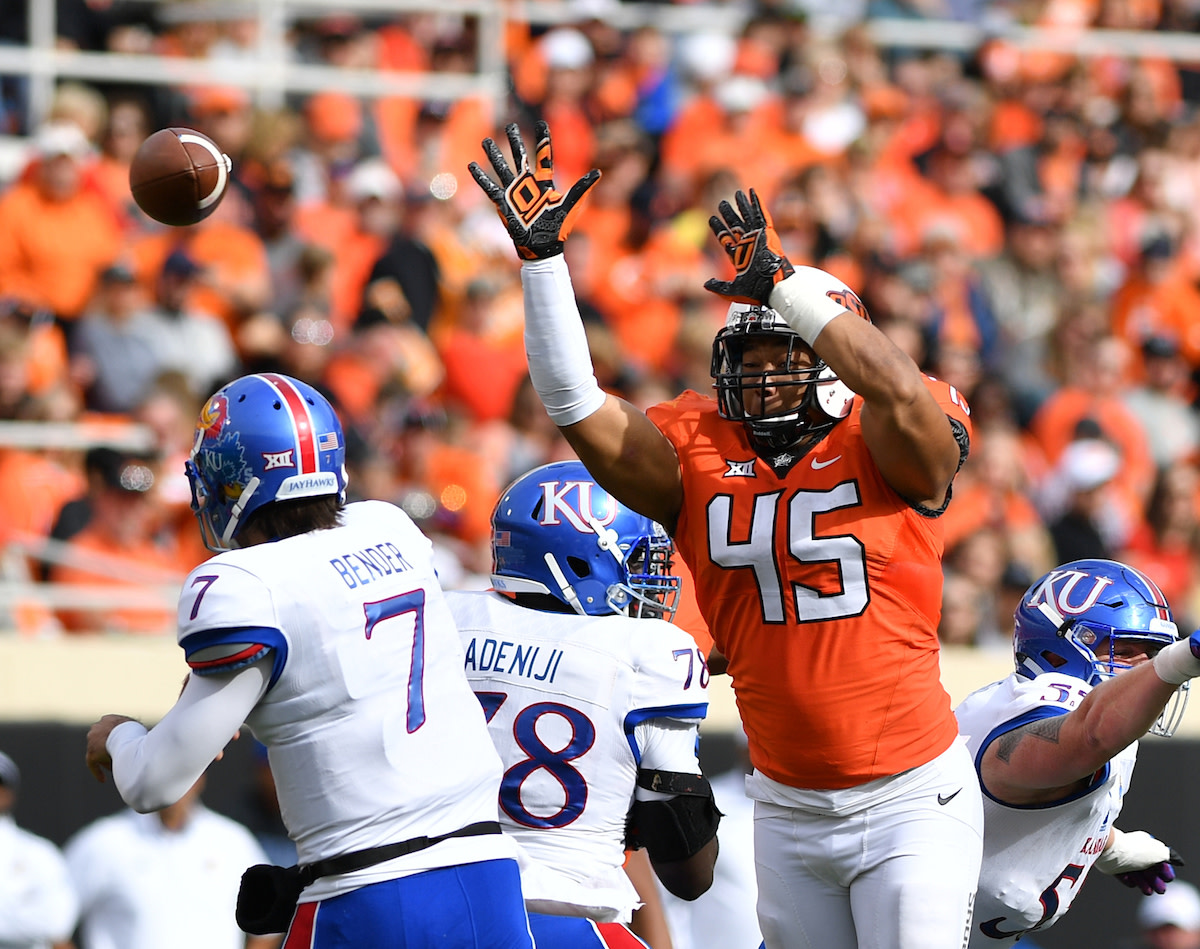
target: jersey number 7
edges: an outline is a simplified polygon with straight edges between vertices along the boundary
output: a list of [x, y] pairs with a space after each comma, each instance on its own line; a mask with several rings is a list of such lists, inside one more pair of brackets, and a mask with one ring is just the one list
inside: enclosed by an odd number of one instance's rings
[[409, 676], [407, 686], [406, 728], [409, 734], [413, 733], [423, 725], [426, 718], [423, 694], [424, 648], [424, 624], [425, 590], [419, 589], [364, 604], [366, 639], [370, 640], [377, 625], [384, 621], [412, 612], [414, 616], [414, 632]]

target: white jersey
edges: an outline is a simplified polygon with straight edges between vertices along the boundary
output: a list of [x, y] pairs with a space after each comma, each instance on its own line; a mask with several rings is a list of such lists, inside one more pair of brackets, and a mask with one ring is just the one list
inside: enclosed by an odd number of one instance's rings
[[[597, 920], [626, 922], [639, 899], [623, 870], [625, 819], [634, 798], [637, 769], [685, 770], [679, 759], [655, 760], [655, 749], [640, 747], [636, 733], [644, 723], [666, 719], [688, 721], [693, 736], [707, 710], [707, 669], [689, 634], [665, 621], [616, 615], [597, 617], [539, 611], [522, 607], [495, 592], [453, 592], [446, 595], [462, 636], [466, 674], [487, 716], [490, 732], [506, 768], [500, 790], [501, 823], [522, 847], [522, 885], [530, 911], [587, 916]], [[688, 747], [690, 772], [699, 773], [692, 740]]]
[[0, 949], [44, 949], [69, 939], [76, 923], [78, 912], [77, 896], [63, 855], [51, 841], [35, 835], [17, 826], [11, 814], [0, 812]]
[[81, 829], [67, 844], [64, 851], [81, 903], [80, 924], [83, 946], [93, 949], [244, 949], [245, 937], [235, 922], [235, 908], [241, 876], [245, 869], [266, 859], [261, 847], [247, 828], [197, 803], [181, 828], [169, 831], [156, 814], [140, 814], [127, 810], [98, 820]]
[[[401, 510], [389, 503], [370, 501], [348, 505], [340, 527], [221, 553], [195, 569], [186, 580], [179, 604], [179, 639], [193, 672], [229, 671], [269, 655], [273, 664], [269, 687], [247, 718], [248, 725], [267, 748], [284, 820], [302, 863], [424, 835], [441, 835], [479, 821], [494, 821], [501, 768], [479, 706], [463, 676], [463, 649], [433, 568], [431, 543]], [[361, 885], [432, 868], [514, 855], [515, 848], [499, 835], [459, 838], [344, 877], [324, 877], [304, 892], [303, 901], [320, 899]]]
[[[1066, 913], [1107, 840], [1128, 789], [1136, 759], [1136, 741], [1099, 770], [1086, 791], [1053, 805], [1007, 806], [984, 793], [985, 826], [983, 863], [975, 906], [970, 949], [1010, 945], [1027, 932], [1046, 929]], [[1077, 678], [1051, 673], [1030, 680], [1015, 674], [970, 694], [956, 709], [959, 726], [978, 768], [982, 753], [995, 738], [1031, 721], [1066, 713], [1076, 708], [1092, 687]]]

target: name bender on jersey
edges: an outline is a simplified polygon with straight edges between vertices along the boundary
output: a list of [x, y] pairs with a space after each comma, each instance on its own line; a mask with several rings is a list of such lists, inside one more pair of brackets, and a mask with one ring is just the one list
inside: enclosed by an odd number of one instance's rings
[[382, 542], [354, 552], [345, 553], [329, 561], [350, 590], [370, 583], [374, 580], [413, 569], [411, 565], [404, 557], [394, 543]]

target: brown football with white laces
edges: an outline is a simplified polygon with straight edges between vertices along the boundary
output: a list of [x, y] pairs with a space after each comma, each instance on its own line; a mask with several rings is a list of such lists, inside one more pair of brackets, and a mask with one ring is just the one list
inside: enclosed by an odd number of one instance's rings
[[131, 163], [129, 176], [131, 193], [138, 206], [150, 217], [166, 225], [185, 226], [197, 223], [211, 214], [219, 204], [227, 189], [232, 162], [212, 139], [193, 129], [172, 127], [159, 130], [151, 135], [141, 144]]

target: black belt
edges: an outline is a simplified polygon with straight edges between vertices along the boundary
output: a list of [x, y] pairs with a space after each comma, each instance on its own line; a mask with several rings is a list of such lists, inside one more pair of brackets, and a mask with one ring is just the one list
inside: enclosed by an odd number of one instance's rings
[[502, 829], [497, 821], [482, 821], [471, 824], [449, 833], [433, 837], [420, 836], [399, 842], [348, 853], [300, 867], [300, 877], [302, 886], [306, 887], [318, 878], [348, 873], [428, 848], [450, 838], [500, 834]]

